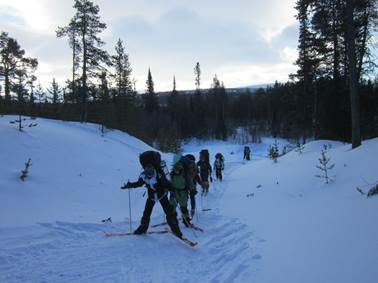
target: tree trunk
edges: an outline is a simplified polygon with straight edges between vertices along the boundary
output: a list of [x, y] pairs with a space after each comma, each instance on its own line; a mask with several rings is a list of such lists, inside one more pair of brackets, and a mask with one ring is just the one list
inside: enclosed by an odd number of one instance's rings
[[87, 118], [87, 48], [85, 34], [86, 36], [86, 24], [84, 24], [82, 39], [83, 45], [83, 62], [82, 81], [82, 89], [81, 93], [82, 97], [82, 105], [81, 122], [86, 122]]
[[355, 148], [361, 145], [360, 124], [360, 112], [358, 88], [358, 82], [356, 60], [355, 32], [354, 21], [354, 12], [355, 0], [347, 0], [346, 9], [346, 24], [347, 28], [346, 33], [346, 38], [348, 57], [348, 66], [350, 98], [351, 108], [352, 132], [352, 148]]
[[5, 84], [4, 88], [5, 94], [5, 101], [6, 105], [10, 105], [9, 104], [11, 100], [10, 93], [10, 86], [9, 73], [7, 69], [5, 68], [4, 67], [5, 71], [5, 75], [4, 73], [5, 79]]
[[75, 84], [75, 79], [76, 73], [75, 75], [76, 67], [75, 69], [76, 63], [76, 38], [74, 34], [73, 37], [73, 43], [72, 47], [73, 51], [72, 58], [73, 62], [72, 71], [72, 96], [73, 98], [77, 97], [75, 95], [76, 91]]

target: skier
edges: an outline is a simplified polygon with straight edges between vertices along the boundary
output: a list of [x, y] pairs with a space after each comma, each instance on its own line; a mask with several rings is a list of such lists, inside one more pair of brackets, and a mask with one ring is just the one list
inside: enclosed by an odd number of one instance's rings
[[248, 160], [249, 162], [250, 158], [250, 155], [251, 151], [249, 147], [250, 146], [245, 146], [244, 149], [244, 155], [243, 160]]
[[121, 187], [121, 189], [127, 189], [140, 187], [144, 185], [146, 186], [148, 191], [148, 195], [145, 206], [140, 226], [134, 231], [134, 234], [143, 234], [147, 232], [150, 220], [151, 213], [156, 202], [159, 201], [166, 215], [166, 219], [172, 231], [177, 237], [182, 238], [182, 234], [179, 228], [177, 219], [177, 215], [174, 211], [168, 200], [167, 193], [166, 189], [171, 188], [171, 183], [167, 180], [165, 175], [162, 170], [158, 170], [151, 164], [144, 164], [144, 171], [140, 174], [139, 179], [135, 182], [128, 182]]
[[198, 182], [200, 184], [202, 183], [199, 175], [198, 174], [198, 170], [196, 166], [195, 160], [195, 156], [191, 154], [188, 154], [184, 157], [190, 161], [188, 165], [189, 168], [187, 185], [189, 190], [190, 201], [191, 205], [191, 209], [190, 214], [193, 219], [193, 215], [194, 216], [196, 208], [196, 198], [197, 190], [196, 186]]
[[197, 163], [197, 166], [199, 170], [201, 179], [202, 181], [202, 187], [203, 189], [202, 194], [205, 195], [208, 193], [209, 189], [209, 179], [210, 177], [210, 182], [212, 182], [212, 178], [211, 173], [212, 175], [212, 169], [210, 164], [209, 161], [208, 151], [203, 149], [200, 153], [200, 159]]
[[191, 221], [188, 210], [187, 206], [188, 200], [188, 187], [186, 173], [185, 175], [183, 164], [179, 161], [174, 164], [173, 169], [170, 174], [172, 186], [172, 191], [171, 189], [170, 196], [169, 200], [173, 208], [175, 214], [177, 205], [179, 206], [182, 216], [184, 225], [187, 227], [191, 226]]
[[222, 181], [222, 172], [224, 169], [224, 159], [222, 154], [221, 153], [217, 153], [215, 156], [216, 159], [215, 159], [213, 167], [216, 173], [216, 179]]

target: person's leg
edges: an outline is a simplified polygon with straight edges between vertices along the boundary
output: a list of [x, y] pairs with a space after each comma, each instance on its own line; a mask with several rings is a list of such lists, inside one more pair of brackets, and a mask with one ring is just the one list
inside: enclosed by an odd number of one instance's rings
[[194, 189], [192, 190], [190, 190], [190, 194], [191, 210], [191, 217], [193, 217], [195, 213], [196, 205], [196, 199], [195, 194], [196, 196], [196, 190]]
[[154, 206], [155, 202], [149, 198], [147, 198], [143, 215], [141, 219], [141, 223], [139, 227], [133, 232], [136, 234], [141, 234], [146, 233], [147, 230], [149, 225], [150, 219], [151, 214]]
[[217, 180], [221, 180], [221, 170], [217, 168], [216, 171], [216, 176]]
[[207, 181], [203, 181], [204, 194], [207, 194], [209, 190], [209, 182]]
[[183, 235], [182, 234], [178, 225], [177, 216], [177, 214], [173, 212], [173, 211], [172, 207], [169, 202], [167, 196], [164, 196], [164, 197], [160, 199], [160, 203], [166, 215], [167, 222], [170, 227], [172, 231], [176, 236], [180, 237]]
[[172, 192], [170, 192], [169, 203], [171, 204], [174, 214], [176, 211], [177, 203], [176, 196], [175, 192], [170, 191]]
[[178, 191], [176, 195], [177, 196], [177, 200], [179, 204], [181, 213], [182, 213], [183, 222], [187, 228], [190, 224], [190, 220], [189, 213], [187, 208], [188, 196], [188, 192], [184, 190], [182, 191]]

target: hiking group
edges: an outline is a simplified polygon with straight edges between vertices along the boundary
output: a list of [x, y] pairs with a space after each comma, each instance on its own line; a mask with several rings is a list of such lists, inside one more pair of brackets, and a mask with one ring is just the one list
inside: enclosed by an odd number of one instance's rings
[[[222, 181], [222, 172], [224, 169], [224, 159], [221, 153], [216, 154], [213, 168], [211, 167], [209, 154], [208, 150], [205, 149], [200, 151], [199, 160], [197, 163], [194, 155], [190, 154], [183, 156], [179, 156], [174, 163], [172, 169], [168, 174], [164, 172], [166, 168], [165, 162], [161, 160], [161, 156], [159, 152], [155, 151], [146, 151], [139, 156], [139, 160], [143, 170], [136, 182], [128, 182], [121, 187], [121, 189], [128, 189], [140, 187], [144, 185], [147, 189], [148, 195], [139, 227], [134, 232], [134, 234], [145, 234], [148, 229], [153, 208], [156, 202], [160, 202], [166, 217], [167, 224], [169, 225], [173, 234], [180, 238], [183, 238], [179, 225], [176, 210], [178, 206], [181, 213], [183, 224], [187, 227], [195, 228], [191, 221], [196, 212], [196, 205], [197, 183], [202, 187], [202, 196], [206, 196], [209, 191], [209, 179], [212, 183], [212, 168], [216, 173], [217, 180]], [[189, 215], [188, 204], [189, 198], [191, 210]]]

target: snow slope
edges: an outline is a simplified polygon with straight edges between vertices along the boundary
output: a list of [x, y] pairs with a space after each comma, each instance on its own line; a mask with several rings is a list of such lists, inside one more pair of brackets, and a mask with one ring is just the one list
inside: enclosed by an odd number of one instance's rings
[[[376, 183], [378, 163], [374, 158], [378, 149], [378, 139], [365, 141], [361, 147], [352, 151], [349, 145], [337, 142], [319, 141], [308, 143], [302, 156], [293, 151], [280, 158], [276, 164], [266, 158], [267, 150], [273, 139], [264, 139], [262, 144], [252, 144], [252, 161], [242, 162], [242, 146], [227, 142], [211, 141], [207, 142], [193, 141], [184, 145], [184, 152], [197, 155], [201, 148], [208, 148], [212, 156], [221, 151], [226, 157], [225, 182], [213, 182], [207, 197], [197, 196], [197, 216], [193, 221], [207, 230], [203, 233], [181, 227], [186, 237], [199, 242], [197, 248], [189, 248], [168, 234], [104, 238], [104, 232], [129, 231], [128, 204], [128, 192], [118, 189], [123, 182], [136, 179], [140, 172], [138, 153], [151, 148], [142, 142], [124, 133], [113, 131], [101, 136], [97, 125], [38, 119], [38, 126], [20, 133], [8, 122], [15, 117], [0, 117], [0, 253], [0, 282], [263, 282], [376, 282], [378, 258], [378, 227], [375, 222], [378, 211], [378, 197], [365, 198], [356, 191], [357, 186], [366, 191], [369, 183]], [[332, 144], [328, 152], [336, 166], [332, 173], [336, 181], [327, 185], [314, 175], [318, 174], [316, 166], [323, 144]], [[145, 202], [144, 189], [131, 190], [132, 206], [132, 227], [137, 227]], [[33, 160], [29, 176], [24, 183], [18, 177], [24, 163], [29, 157]], [[151, 220], [152, 225], [164, 220], [162, 209], [156, 204]], [[102, 223], [101, 220], [111, 216], [114, 223]], [[173, 155], [165, 154], [164, 158], [170, 163]], [[281, 148], [287, 142], [279, 140]], [[201, 211], [209, 207], [211, 211]], [[160, 230], [165, 227], [149, 229]]]
[[[98, 125], [90, 124], [71, 123], [44, 119], [37, 119], [38, 127], [27, 128], [21, 133], [8, 122], [17, 118], [13, 116], [0, 117], [0, 170], [1, 174], [0, 183], [1, 196], [0, 215], [0, 227], [27, 225], [39, 222], [53, 221], [57, 220], [78, 222], [83, 221], [96, 221], [112, 216], [120, 221], [124, 216], [124, 212], [127, 202], [127, 197], [125, 193], [118, 189], [128, 178], [137, 178], [139, 171], [138, 153], [152, 148], [133, 137], [117, 131], [109, 132], [105, 137], [101, 137]], [[28, 158], [31, 158], [30, 176], [23, 182], [18, 178]]]
[[[220, 204], [222, 214], [236, 218], [255, 232], [255, 236], [261, 239], [255, 246], [263, 258], [254, 277], [255, 282], [377, 282], [378, 274], [378, 227], [377, 223], [378, 209], [378, 196], [367, 200], [356, 191], [357, 187], [364, 188], [365, 192], [369, 189], [368, 183], [378, 182], [377, 167], [378, 138], [364, 142], [360, 148], [352, 150], [350, 145], [327, 141], [317, 141], [307, 144], [302, 155], [294, 151], [280, 158], [275, 165], [270, 159], [245, 165], [230, 175], [228, 187]], [[326, 185], [323, 180], [315, 177], [320, 172], [316, 167], [324, 144], [331, 145], [328, 155], [335, 166], [331, 173], [334, 177], [334, 182]]]

